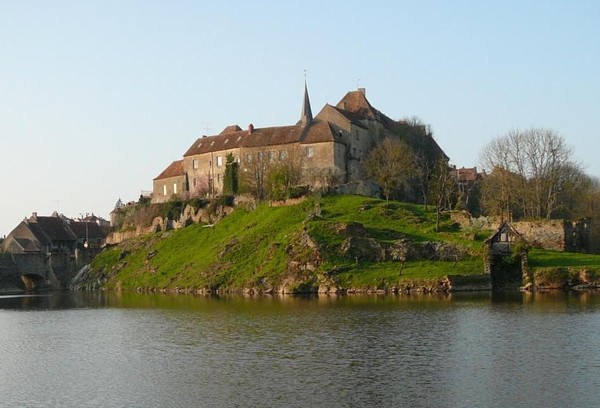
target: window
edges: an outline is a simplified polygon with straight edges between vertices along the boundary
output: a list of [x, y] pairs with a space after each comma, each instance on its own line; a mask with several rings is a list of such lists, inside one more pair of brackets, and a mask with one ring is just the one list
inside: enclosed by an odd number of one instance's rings
[[173, 193], [176, 194], [177, 194], [177, 185], [175, 182], [173, 185]]
[[163, 195], [166, 196], [167, 194], [167, 185], [165, 185], [167, 184], [163, 185]]
[[221, 174], [219, 174], [221, 173], [217, 174], [217, 183], [220, 183], [221, 181]]
[[259, 162], [261, 162], [265, 159], [264, 158], [265, 155], [263, 151], [259, 151], [258, 154], [258, 158]]
[[252, 155], [250, 154], [246, 154], [245, 159], [246, 163], [252, 163]]
[[217, 165], [218, 167], [222, 166], [222, 156], [217, 156]]
[[196, 187], [197, 185], [197, 179], [195, 178], [193, 178], [193, 186]]
[[197, 159], [193, 159], [192, 161], [192, 165], [193, 169], [198, 169], [198, 161]]
[[270, 151], [268, 152], [269, 162], [274, 162], [276, 157], [276, 155], [274, 151]]
[[307, 146], [305, 149], [305, 154], [307, 158], [312, 158], [314, 155], [314, 148], [311, 146]]
[[280, 150], [279, 153], [279, 159], [281, 160], [285, 160], [287, 157], [287, 152], [284, 150]]

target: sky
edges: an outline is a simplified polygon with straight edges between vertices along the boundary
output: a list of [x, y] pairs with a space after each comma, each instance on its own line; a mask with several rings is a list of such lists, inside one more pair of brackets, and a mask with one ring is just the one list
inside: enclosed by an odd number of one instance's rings
[[417, 117], [430, 126], [438, 143], [457, 167], [480, 166], [480, 152], [487, 143], [511, 130], [544, 127], [560, 133], [574, 152], [574, 158], [589, 174], [600, 177], [598, 138], [600, 115], [600, 2], [594, 0], [562, 1], [376, 1], [218, 1], [20, 1], [0, 0], [0, 237], [7, 234], [32, 212], [47, 216], [56, 210], [72, 218], [89, 212], [107, 218], [117, 200], [136, 201], [142, 190], [152, 190], [152, 181], [171, 161], [179, 159], [197, 137], [219, 133], [227, 125], [263, 127], [294, 124], [300, 117], [305, 75], [314, 115], [327, 103], [335, 104], [349, 91], [363, 86], [372, 105], [393, 119]]

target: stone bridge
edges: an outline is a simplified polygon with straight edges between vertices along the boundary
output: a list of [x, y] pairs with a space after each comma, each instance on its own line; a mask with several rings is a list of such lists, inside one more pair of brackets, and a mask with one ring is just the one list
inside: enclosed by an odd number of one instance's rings
[[55, 253], [51, 254], [41, 253], [13, 254], [5, 253], [0, 255], [0, 290], [17, 290], [56, 289], [65, 288], [69, 283], [76, 272], [78, 262], [74, 257], [69, 254]]

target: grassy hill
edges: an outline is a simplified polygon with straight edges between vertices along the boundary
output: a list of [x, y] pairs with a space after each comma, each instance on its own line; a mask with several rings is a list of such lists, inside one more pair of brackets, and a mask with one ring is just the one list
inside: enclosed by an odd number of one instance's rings
[[[440, 233], [435, 231], [434, 213], [424, 211], [422, 206], [393, 202], [388, 205], [382, 200], [357, 196], [312, 197], [298, 205], [279, 207], [263, 205], [252, 211], [237, 209], [213, 226], [194, 224], [182, 229], [142, 236], [125, 242], [102, 253], [94, 259], [90, 271], [80, 286], [96, 286], [97, 281], [107, 289], [167, 289], [184, 288], [220, 290], [252, 290], [256, 292], [274, 291], [299, 292], [313, 291], [320, 286], [360, 290], [386, 289], [411, 286], [434, 286], [448, 275], [480, 276], [483, 272], [482, 241], [490, 232], [485, 230], [474, 239], [465, 239], [463, 232], [447, 218], [443, 220]], [[450, 256], [431, 256], [431, 251], [421, 258], [413, 256], [403, 262], [392, 254], [408, 242], [415, 248], [451, 248]], [[553, 262], [547, 251], [537, 251], [531, 264], [545, 266]], [[581, 262], [600, 265], [600, 256], [586, 255]]]

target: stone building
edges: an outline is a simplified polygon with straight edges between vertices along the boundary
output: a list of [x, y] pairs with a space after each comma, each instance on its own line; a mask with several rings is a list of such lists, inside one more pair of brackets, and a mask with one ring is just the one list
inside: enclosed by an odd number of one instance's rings
[[96, 217], [96, 221], [76, 221], [55, 213], [50, 216], [39, 216], [34, 212], [31, 217], [25, 219], [6, 236], [1, 247], [3, 253], [74, 253], [77, 248], [102, 248], [105, 244], [108, 228], [104, 226], [105, 221], [100, 218]]
[[423, 152], [432, 160], [447, 157], [424, 126], [411, 124], [403, 121], [394, 121], [373, 107], [367, 99], [364, 88], [349, 92], [335, 106], [326, 104], [317, 115], [313, 116], [306, 84], [300, 120], [294, 125], [260, 128], [255, 128], [251, 123], [245, 130], [237, 125], [228, 126], [218, 135], [204, 136], [196, 140], [183, 155], [183, 159], [173, 162], [158, 176], [153, 180], [153, 190], [152, 203], [167, 202], [172, 196], [186, 192], [192, 195], [219, 195], [222, 191], [227, 155], [231, 154], [242, 172], [250, 172], [260, 163], [275, 163], [294, 160], [302, 170], [302, 183], [311, 187], [317, 187], [327, 184], [342, 184], [362, 179], [361, 160], [386, 137], [400, 138], [410, 145], [416, 153]]

